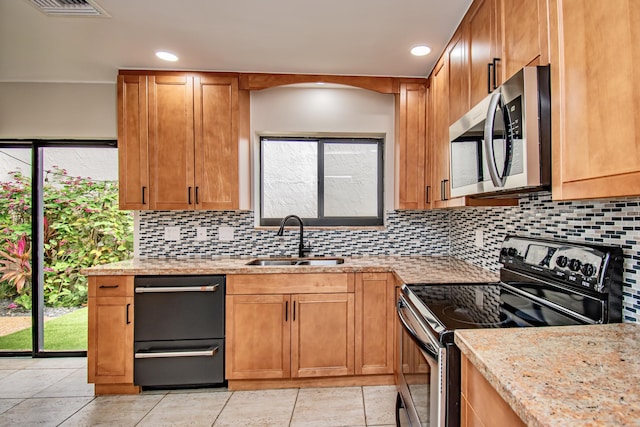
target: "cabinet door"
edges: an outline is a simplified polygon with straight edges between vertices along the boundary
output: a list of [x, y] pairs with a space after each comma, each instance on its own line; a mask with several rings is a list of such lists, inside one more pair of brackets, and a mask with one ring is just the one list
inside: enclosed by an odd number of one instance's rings
[[196, 209], [227, 210], [237, 209], [239, 196], [238, 183], [238, 79], [234, 77], [201, 76], [195, 78], [195, 114], [194, 118], [195, 126], [195, 186], [194, 193]]
[[448, 57], [449, 65], [448, 69], [449, 73], [448, 81], [449, 85], [449, 114], [447, 126], [456, 121], [469, 110], [469, 68], [468, 49], [469, 45], [467, 28], [463, 26], [457, 32], [451, 42]]
[[291, 358], [292, 366], [292, 377], [316, 377], [354, 375], [354, 293], [341, 293], [339, 294], [301, 294], [292, 296], [293, 303], [292, 312], [293, 321], [292, 326]]
[[290, 377], [290, 330], [291, 318], [289, 313], [291, 304], [289, 295], [227, 295], [226, 300], [226, 375], [227, 379], [274, 379]]
[[432, 139], [431, 143], [433, 155], [432, 161], [433, 167], [432, 166], [433, 173], [431, 183], [433, 189], [434, 199], [434, 208], [446, 206], [446, 202], [449, 192], [448, 188], [449, 184], [449, 110], [448, 60], [446, 52], [442, 59], [436, 66], [432, 75], [431, 88], [432, 100], [431, 105], [433, 106], [432, 110]]
[[470, 97], [470, 107], [474, 106], [487, 96], [500, 82], [499, 78], [501, 66], [500, 61], [495, 61], [496, 70], [488, 69], [488, 64], [495, 64], [493, 59], [501, 56], [497, 45], [498, 33], [496, 15], [496, 0], [480, 0], [475, 3], [468, 20], [469, 42]]
[[401, 83], [398, 108], [398, 137], [397, 146], [399, 186], [398, 209], [423, 209], [429, 205], [430, 198], [427, 192], [425, 176], [428, 172], [427, 162], [426, 127], [427, 88], [425, 84], [413, 83]]
[[118, 77], [118, 138], [119, 184], [119, 208], [137, 210], [149, 208], [148, 144], [147, 113], [147, 76], [122, 75]]
[[195, 197], [194, 172], [194, 132], [193, 109], [193, 76], [149, 76], [149, 164], [151, 208], [156, 210], [193, 209]]
[[88, 322], [88, 350], [87, 354], [88, 368], [88, 382], [98, 384], [133, 384], [133, 297], [89, 297], [88, 302], [89, 315]]
[[523, 67], [529, 65], [545, 64], [549, 63], [548, 58], [547, 27], [547, 18], [546, 1], [542, 0], [500, 0], [501, 7], [502, 50], [503, 82], [512, 76]]
[[640, 195], [640, 85], [639, 81], [640, 57], [640, 3], [636, 0], [619, 0], [603, 2], [555, 0], [551, 2], [552, 90], [553, 196], [556, 200], [597, 198]]
[[380, 374], [389, 374], [394, 372], [394, 351], [395, 347], [394, 336], [395, 314], [395, 289], [393, 279], [386, 273], [357, 273], [356, 278], [356, 289], [355, 294], [356, 302], [355, 341], [355, 375]]

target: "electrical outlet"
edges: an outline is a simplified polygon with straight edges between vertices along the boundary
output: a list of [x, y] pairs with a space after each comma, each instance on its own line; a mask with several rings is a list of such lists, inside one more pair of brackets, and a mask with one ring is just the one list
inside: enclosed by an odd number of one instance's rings
[[164, 240], [167, 241], [179, 241], [180, 239], [180, 227], [165, 227], [164, 230]]
[[475, 289], [475, 303], [477, 307], [481, 310], [483, 309], [484, 301], [484, 293], [483, 291], [479, 289]]
[[222, 226], [218, 228], [218, 240], [221, 241], [230, 241], [234, 240], [234, 228], [232, 227], [222, 227]]
[[203, 241], [207, 240], [207, 228], [205, 227], [197, 227], [196, 230], [196, 241]]
[[483, 229], [478, 229], [476, 230], [475, 231], [475, 238], [474, 245], [479, 248], [483, 248]]

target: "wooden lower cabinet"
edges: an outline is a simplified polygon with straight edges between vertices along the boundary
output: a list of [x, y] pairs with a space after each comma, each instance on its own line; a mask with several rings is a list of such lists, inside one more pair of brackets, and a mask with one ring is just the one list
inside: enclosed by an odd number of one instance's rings
[[133, 385], [133, 363], [134, 359], [133, 330], [133, 276], [91, 276], [89, 280], [88, 311], [88, 346], [87, 351], [88, 373], [88, 383], [95, 383], [95, 394], [112, 394], [139, 393], [139, 388]]
[[526, 427], [526, 425], [513, 410], [469, 360], [465, 355], [461, 355], [461, 362], [462, 373], [461, 378], [461, 427], [494, 426]]
[[340, 385], [377, 385], [394, 383], [395, 333], [395, 282], [391, 273], [374, 273], [269, 274], [227, 275], [226, 318], [226, 375], [230, 389], [243, 389]]
[[258, 295], [228, 295], [226, 300], [227, 320], [227, 352], [226, 369], [227, 379], [270, 379], [354, 375], [354, 297], [353, 293], [330, 294]]
[[392, 273], [356, 273], [355, 288], [356, 305], [355, 334], [355, 371], [356, 375], [393, 374], [395, 366], [394, 360], [395, 348], [395, 283]]
[[291, 370], [290, 363], [290, 325], [288, 312], [291, 299], [290, 295], [227, 295], [226, 300], [226, 378], [231, 379], [274, 379], [289, 378]]

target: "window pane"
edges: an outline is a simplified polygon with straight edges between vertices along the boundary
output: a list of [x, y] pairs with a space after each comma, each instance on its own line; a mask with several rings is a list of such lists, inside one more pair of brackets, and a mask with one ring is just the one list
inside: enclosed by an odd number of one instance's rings
[[132, 212], [118, 210], [118, 177], [117, 148], [46, 147], [43, 155], [44, 171], [42, 187], [44, 204], [44, 280], [43, 287], [45, 320], [44, 325], [44, 350], [85, 350], [87, 346], [87, 277], [78, 273], [80, 269], [98, 264], [126, 259], [132, 255]]
[[357, 144], [345, 143], [329, 143], [324, 145], [324, 166], [325, 170], [324, 187], [325, 217], [332, 217], [343, 216], [347, 217], [366, 216], [377, 216], [378, 206], [378, 145], [374, 143], [369, 144], [361, 143]]
[[317, 173], [317, 141], [290, 141], [262, 140], [263, 204], [262, 218], [280, 218], [290, 214], [295, 214], [304, 218], [312, 218], [318, 216]]
[[31, 297], [32, 291], [31, 262], [31, 157], [32, 153], [30, 148], [0, 148], [0, 230], [2, 238], [0, 240], [0, 259], [5, 267], [0, 272], [0, 277], [9, 272], [11, 277], [0, 282], [0, 352], [32, 350], [31, 324], [32, 325]]

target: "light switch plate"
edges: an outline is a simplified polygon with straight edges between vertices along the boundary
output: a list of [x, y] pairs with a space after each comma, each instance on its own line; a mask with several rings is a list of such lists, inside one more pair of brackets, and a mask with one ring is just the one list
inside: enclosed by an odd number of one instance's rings
[[207, 228], [205, 227], [197, 227], [196, 230], [196, 241], [203, 241], [207, 240]]
[[179, 241], [180, 239], [180, 227], [175, 226], [177, 227], [165, 227], [164, 230], [164, 240], [167, 241]]
[[476, 229], [475, 232], [475, 238], [474, 245], [479, 248], [483, 248], [483, 229]]
[[218, 240], [221, 241], [230, 241], [234, 240], [234, 228], [232, 227], [219, 227], [218, 230]]

